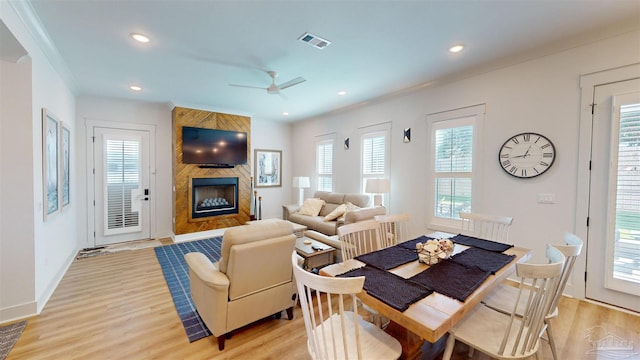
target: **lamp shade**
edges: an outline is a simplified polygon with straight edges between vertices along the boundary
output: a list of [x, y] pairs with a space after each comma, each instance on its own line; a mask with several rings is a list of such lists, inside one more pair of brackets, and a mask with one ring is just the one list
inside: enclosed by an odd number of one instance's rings
[[300, 189], [309, 188], [310, 186], [310, 181], [309, 177], [294, 177], [293, 180], [293, 187], [296, 188], [302, 188]]
[[379, 194], [386, 193], [390, 192], [390, 183], [389, 179], [367, 179], [365, 189], [365, 193]]

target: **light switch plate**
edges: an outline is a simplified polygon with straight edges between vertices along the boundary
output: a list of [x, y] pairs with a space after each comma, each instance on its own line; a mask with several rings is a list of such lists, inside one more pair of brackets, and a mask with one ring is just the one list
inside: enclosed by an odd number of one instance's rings
[[555, 204], [556, 201], [554, 193], [538, 193], [538, 203], [543, 204]]

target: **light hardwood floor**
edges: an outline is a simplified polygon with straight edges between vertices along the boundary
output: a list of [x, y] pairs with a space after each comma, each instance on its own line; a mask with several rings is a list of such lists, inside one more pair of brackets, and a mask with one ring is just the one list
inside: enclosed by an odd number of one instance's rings
[[[176, 311], [153, 249], [149, 248], [74, 261], [42, 313], [36, 317], [30, 318], [24, 332], [6, 360], [30, 359], [310, 359], [306, 346], [306, 336], [300, 307], [296, 307], [293, 321], [286, 320], [286, 313], [281, 320], [271, 319], [263, 320], [235, 332], [222, 352], [218, 351], [216, 340], [210, 337], [189, 343]], [[640, 360], [640, 317], [577, 300], [565, 298], [560, 302], [560, 316], [554, 320], [557, 341], [562, 359], [610, 359], [612, 353], [589, 354], [593, 346], [589, 340], [609, 334], [634, 342], [635, 358]], [[453, 359], [466, 359], [467, 350], [464, 345], [457, 344]], [[551, 359], [551, 354], [547, 344], [543, 342], [538, 359]], [[476, 350], [472, 359], [489, 359]], [[592, 328], [593, 338], [585, 337]]]

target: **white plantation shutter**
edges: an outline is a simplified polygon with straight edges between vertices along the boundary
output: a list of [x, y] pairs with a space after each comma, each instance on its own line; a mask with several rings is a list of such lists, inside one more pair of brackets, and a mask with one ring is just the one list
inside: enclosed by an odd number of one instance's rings
[[619, 106], [619, 130], [612, 140], [617, 148], [617, 167], [613, 169], [615, 178], [616, 201], [615, 206], [615, 238], [614, 255], [613, 278], [625, 281], [629, 281], [640, 284], [640, 102]]
[[436, 199], [434, 213], [439, 217], [454, 219], [459, 219], [459, 211], [470, 211], [471, 201], [473, 158], [473, 125], [463, 125], [454, 127], [435, 130], [435, 195]]
[[317, 190], [322, 191], [332, 191], [333, 157], [333, 140], [318, 141], [317, 148], [317, 173], [318, 175]]
[[484, 115], [484, 104], [428, 115], [431, 143], [429, 164], [430, 182], [430, 198], [429, 224], [443, 227], [443, 230], [456, 231], [460, 226], [459, 212], [471, 212], [473, 208], [479, 209], [479, 201], [473, 197], [479, 192], [481, 181], [479, 159], [476, 155], [481, 149], [480, 138], [481, 128]]
[[105, 136], [105, 162], [104, 180], [105, 186], [105, 204], [106, 202], [104, 236], [132, 232], [137, 232], [141, 230], [139, 209], [132, 205], [133, 197], [141, 194], [140, 173], [140, 153], [141, 139], [116, 139]]
[[380, 134], [378, 135], [365, 136], [363, 140], [363, 167], [362, 171], [363, 175], [368, 176], [368, 175], [383, 176], [385, 171], [385, 134]]
[[[380, 179], [384, 178], [389, 179], [389, 148], [390, 150], [389, 135], [391, 126], [390, 122], [361, 129], [361, 189], [364, 191], [368, 179]], [[382, 194], [383, 198], [383, 204], [387, 206], [389, 205], [384, 199], [389, 194]]]

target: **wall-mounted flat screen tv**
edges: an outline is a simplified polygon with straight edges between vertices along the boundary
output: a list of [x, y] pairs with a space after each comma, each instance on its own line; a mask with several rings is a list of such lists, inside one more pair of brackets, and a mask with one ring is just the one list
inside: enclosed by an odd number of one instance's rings
[[241, 132], [223, 130], [192, 127], [182, 127], [182, 162], [187, 164], [216, 165], [243, 165], [247, 163], [247, 133]]

